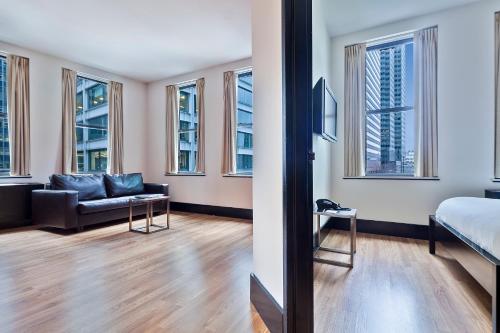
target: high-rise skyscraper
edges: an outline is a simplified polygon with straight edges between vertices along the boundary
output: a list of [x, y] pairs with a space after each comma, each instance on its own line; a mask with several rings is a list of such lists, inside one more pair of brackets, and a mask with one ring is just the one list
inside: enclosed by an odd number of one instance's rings
[[[387, 47], [375, 48], [368, 51], [366, 57], [366, 107], [367, 111], [366, 124], [366, 160], [367, 173], [405, 173], [403, 162], [406, 152], [405, 132], [406, 124], [406, 111], [392, 112], [391, 109], [406, 106], [407, 98], [407, 87], [406, 44], [402, 43]], [[373, 113], [369, 112], [374, 110], [379, 110]]]
[[[381, 132], [380, 114], [368, 114], [366, 118], [366, 167], [367, 173], [374, 172], [380, 169], [381, 151], [380, 130]], [[377, 110], [381, 108], [380, 93], [380, 58], [377, 52], [367, 52], [366, 57], [366, 110]]]

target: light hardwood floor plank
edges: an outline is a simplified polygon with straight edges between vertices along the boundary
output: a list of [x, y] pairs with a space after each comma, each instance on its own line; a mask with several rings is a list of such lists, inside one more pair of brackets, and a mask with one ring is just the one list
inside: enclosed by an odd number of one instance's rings
[[[472, 277], [444, 252], [444, 248], [438, 247], [439, 255], [433, 256], [428, 253], [427, 242], [423, 241], [358, 233], [357, 252], [355, 259], [355, 267], [351, 269], [315, 263], [315, 331], [320, 333], [327, 332], [453, 332], [491, 332], [491, 297], [474, 281]], [[323, 244], [334, 247], [348, 247], [348, 235], [344, 232], [331, 230]], [[341, 256], [333, 255], [335, 259], [347, 259]]]
[[220, 217], [173, 212], [171, 216], [171, 230], [146, 235], [128, 232], [128, 223], [122, 223], [92, 228], [81, 233], [55, 232], [25, 228], [19, 231], [0, 233], [0, 325], [2, 332], [228, 332], [269, 332], [249, 301], [249, 280], [252, 264], [252, 225], [246, 221]]

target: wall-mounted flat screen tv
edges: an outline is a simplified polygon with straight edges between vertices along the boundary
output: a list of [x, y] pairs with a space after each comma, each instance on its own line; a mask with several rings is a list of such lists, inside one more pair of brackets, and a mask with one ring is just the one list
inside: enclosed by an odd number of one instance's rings
[[321, 135], [326, 140], [333, 142], [337, 141], [337, 103], [333, 93], [326, 83], [325, 78], [321, 77], [313, 88], [313, 128], [315, 133]]

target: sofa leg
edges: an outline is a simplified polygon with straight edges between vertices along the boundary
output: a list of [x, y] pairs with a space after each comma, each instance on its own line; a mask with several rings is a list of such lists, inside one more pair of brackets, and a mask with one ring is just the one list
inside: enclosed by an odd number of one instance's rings
[[83, 231], [83, 226], [79, 226], [76, 228], [76, 232], [78, 233]]
[[429, 218], [429, 253], [431, 254], [435, 254], [435, 235], [436, 223], [432, 215]]

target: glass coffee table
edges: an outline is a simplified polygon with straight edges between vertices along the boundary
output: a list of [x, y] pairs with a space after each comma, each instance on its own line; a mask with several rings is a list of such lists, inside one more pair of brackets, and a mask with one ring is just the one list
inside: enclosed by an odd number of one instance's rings
[[[129, 199], [129, 231], [143, 233], [147, 234], [164, 230], [168, 230], [170, 227], [169, 223], [170, 207], [170, 196], [160, 195], [139, 195]], [[166, 225], [158, 224], [153, 223], [153, 205], [158, 202], [166, 202]], [[146, 206], [146, 225], [141, 227], [133, 228], [133, 208], [139, 206]]]

